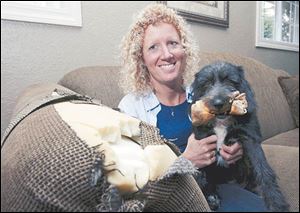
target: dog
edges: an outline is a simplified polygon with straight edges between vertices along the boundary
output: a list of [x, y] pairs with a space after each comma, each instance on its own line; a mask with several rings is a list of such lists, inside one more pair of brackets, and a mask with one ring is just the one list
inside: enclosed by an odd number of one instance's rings
[[[218, 62], [206, 66], [196, 73], [194, 81], [191, 86], [192, 90], [192, 105], [199, 101], [203, 101], [208, 110], [209, 114], [212, 115], [208, 121], [203, 124], [193, 123], [193, 130], [196, 139], [200, 140], [211, 135], [216, 134], [218, 138], [217, 142], [216, 161], [212, 164], [200, 170], [204, 175], [201, 187], [211, 209], [215, 210], [219, 207], [221, 201], [217, 193], [216, 188], [216, 184], [226, 183], [230, 181], [235, 181], [249, 190], [260, 194], [263, 198], [267, 208], [271, 211], [288, 211], [289, 207], [277, 184], [275, 173], [269, 165], [264, 154], [261, 144], [262, 138], [259, 124], [256, 113], [256, 104], [253, 91], [244, 76], [243, 68], [226, 62]], [[235, 143], [241, 143], [243, 150], [243, 157], [233, 165], [227, 165], [219, 153], [222, 144], [231, 145]], [[230, 113], [235, 92], [237, 94], [244, 94], [247, 101], [247, 109], [246, 113], [237, 115]], [[189, 113], [191, 114], [191, 108]]]

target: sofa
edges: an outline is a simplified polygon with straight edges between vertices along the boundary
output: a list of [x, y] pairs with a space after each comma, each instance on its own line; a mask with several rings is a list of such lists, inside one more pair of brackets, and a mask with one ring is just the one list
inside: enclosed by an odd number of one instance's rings
[[[228, 53], [215, 53], [201, 52], [199, 55], [200, 59], [199, 69], [204, 66], [215, 61], [225, 61], [242, 66], [244, 69], [246, 78], [250, 84], [254, 92], [258, 107], [257, 111], [263, 139], [262, 145], [268, 161], [278, 176], [278, 183], [290, 206], [290, 211], [299, 212], [299, 111], [297, 111], [299, 107], [299, 78], [290, 76], [286, 71], [273, 69], [251, 58]], [[47, 85], [43, 84], [33, 85], [27, 88], [19, 97], [13, 114], [13, 118], [19, 114], [26, 103], [31, 102], [32, 93], [36, 96], [43, 96], [44, 92], [59, 88], [67, 92], [84, 95], [84, 97], [91, 97], [92, 100], [96, 100], [111, 108], [117, 108], [119, 101], [125, 95], [118, 86], [119, 66], [93, 66], [91, 67], [82, 67], [69, 72], [61, 78], [57, 84], [51, 84]], [[8, 129], [8, 133], [4, 135], [5, 140], [9, 139], [14, 131], [23, 131], [20, 127], [22, 124], [21, 118], [17, 121], [13, 119]], [[29, 109], [25, 116], [28, 116], [36, 111], [36, 109]], [[2, 190], [4, 182], [1, 181], [1, 204], [3, 195]], [[42, 103], [37, 105], [38, 109], [44, 106]], [[6, 154], [1, 148], [1, 157]], [[2, 175], [2, 158], [1, 160], [1, 177]], [[52, 102], [51, 96], [46, 97]], [[298, 106], [297, 103], [297, 94], [298, 96]], [[290, 88], [292, 83], [294, 87]], [[291, 89], [294, 93], [291, 95]]]

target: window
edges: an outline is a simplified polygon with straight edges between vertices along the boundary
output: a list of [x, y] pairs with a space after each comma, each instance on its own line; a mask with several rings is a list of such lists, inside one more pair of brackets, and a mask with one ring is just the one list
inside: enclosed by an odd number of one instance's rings
[[1, 1], [1, 19], [24, 21], [32, 22], [45, 23], [64, 25], [73, 26], [82, 26], [81, 13], [81, 1]]
[[287, 50], [295, 51], [299, 52], [299, 1], [257, 1], [257, 9], [256, 32], [256, 46], [260, 47], [273, 48]]

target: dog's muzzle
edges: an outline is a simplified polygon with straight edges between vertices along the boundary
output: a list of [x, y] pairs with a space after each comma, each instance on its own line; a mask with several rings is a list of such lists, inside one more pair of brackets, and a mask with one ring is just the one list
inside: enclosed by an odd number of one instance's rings
[[193, 125], [197, 126], [206, 124], [212, 119], [216, 117], [220, 119], [224, 118], [228, 115], [243, 115], [247, 113], [247, 109], [248, 105], [246, 98], [246, 93], [241, 93], [239, 91], [235, 91], [228, 96], [217, 96], [208, 98], [204, 98], [195, 102], [191, 107], [191, 116]]

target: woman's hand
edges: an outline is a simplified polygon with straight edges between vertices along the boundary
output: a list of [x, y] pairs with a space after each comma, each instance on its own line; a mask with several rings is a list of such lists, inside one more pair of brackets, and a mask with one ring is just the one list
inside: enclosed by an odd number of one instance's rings
[[222, 145], [222, 149], [220, 150], [220, 154], [227, 163], [228, 165], [233, 164], [237, 161], [242, 158], [243, 154], [243, 150], [241, 145], [239, 143], [235, 143], [231, 146], [227, 146], [224, 144]]
[[186, 148], [182, 155], [184, 157], [189, 160], [198, 168], [202, 168], [207, 166], [213, 163], [216, 159], [215, 155], [216, 153], [215, 151], [217, 146], [216, 145], [217, 138], [215, 134], [206, 138], [200, 140], [196, 140], [194, 134], [190, 134], [192, 135], [188, 138], [188, 143]]

